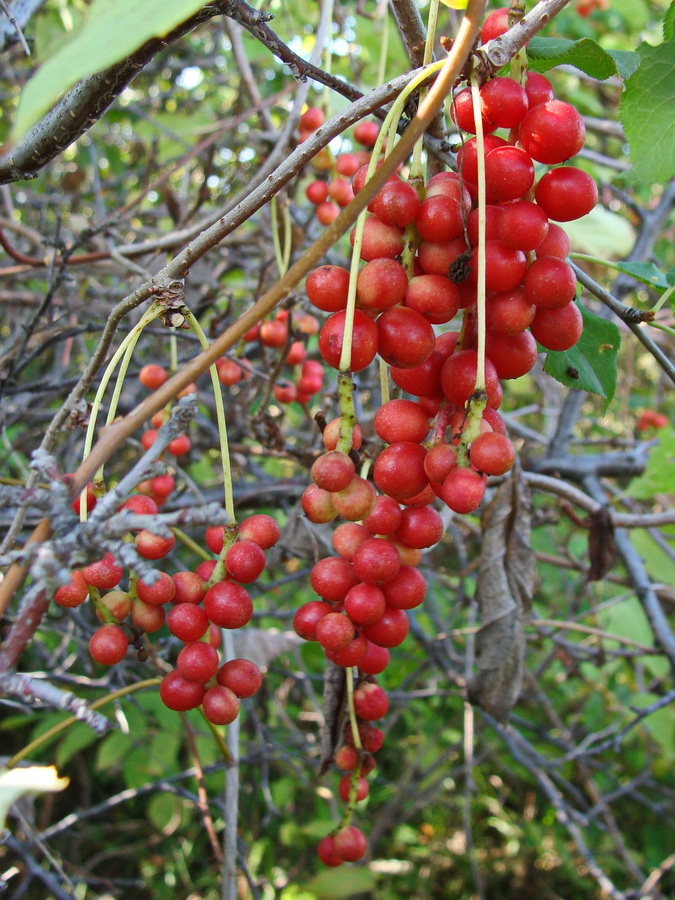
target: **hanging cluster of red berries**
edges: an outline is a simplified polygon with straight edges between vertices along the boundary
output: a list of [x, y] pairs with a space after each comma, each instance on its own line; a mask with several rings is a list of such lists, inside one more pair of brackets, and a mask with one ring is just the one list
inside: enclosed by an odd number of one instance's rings
[[[246, 345], [257, 343], [264, 347], [284, 352], [283, 365], [295, 371], [284, 375], [274, 384], [273, 393], [277, 402], [284, 404], [295, 402], [306, 404], [322, 389], [324, 374], [323, 366], [318, 361], [307, 358], [307, 349], [305, 341], [292, 338], [296, 335], [312, 336], [318, 332], [319, 324], [315, 317], [307, 313], [297, 313], [289, 314], [288, 310], [280, 309], [270, 318], [252, 327], [243, 338]], [[223, 386], [230, 387], [251, 376], [245, 358], [236, 359], [228, 356], [220, 358], [216, 363], [219, 381]]]
[[[237, 629], [249, 623], [253, 610], [251, 595], [243, 585], [256, 581], [265, 567], [264, 551], [278, 541], [279, 527], [271, 516], [256, 514], [244, 520], [238, 528], [212, 526], [206, 530], [206, 545], [218, 558], [200, 563], [195, 569], [170, 573], [157, 569], [155, 581], [144, 581], [130, 573], [127, 588], [120, 587], [125, 571], [108, 552], [97, 562], [72, 572], [70, 582], [56, 590], [54, 601], [62, 607], [78, 607], [90, 596], [94, 601], [98, 618], [105, 622], [91, 637], [89, 648], [92, 658], [102, 665], [113, 666], [126, 656], [130, 644], [134, 644], [142, 658], [147, 658], [140, 641], [142, 633], [155, 633], [165, 624], [170, 632], [184, 644], [178, 655], [176, 668], [163, 677], [159, 694], [168, 708], [182, 712], [201, 706], [207, 718], [215, 724], [228, 724], [238, 716], [240, 699], [252, 696], [260, 687], [261, 675], [257, 666], [248, 659], [234, 659], [222, 664], [219, 656], [220, 628]], [[144, 529], [136, 533], [137, 548], [147, 559], [160, 560], [173, 548], [174, 538], [164, 538]], [[157, 515], [158, 508], [151, 498], [136, 493], [121, 505], [139, 516]], [[151, 552], [142, 552], [138, 545], [138, 536], [148, 534], [154, 541]]]
[[[329, 148], [325, 148], [312, 159], [312, 166], [325, 177], [316, 179], [306, 186], [305, 192], [307, 199], [316, 207], [315, 214], [318, 221], [323, 225], [328, 225], [336, 219], [341, 209], [349, 204], [354, 196], [354, 192], [351, 179], [361, 167], [369, 163], [371, 154], [368, 149], [343, 152], [334, 157]], [[364, 148], [373, 148], [379, 133], [379, 126], [371, 121], [362, 121], [356, 125], [353, 131], [354, 140]], [[300, 122], [300, 143], [304, 140], [323, 124], [325, 118], [322, 110], [316, 107], [310, 107], [302, 116]]]
[[[334, 556], [318, 561], [309, 579], [319, 598], [303, 604], [293, 618], [299, 636], [319, 643], [330, 661], [356, 670], [354, 701], [361, 740], [355, 743], [350, 729], [334, 760], [349, 774], [340, 781], [340, 795], [349, 802], [367, 795], [366, 776], [374, 764], [371, 754], [381, 745], [381, 732], [370, 723], [387, 712], [387, 696], [374, 678], [387, 666], [389, 649], [400, 645], [409, 631], [407, 611], [422, 604], [427, 586], [417, 567], [423, 551], [442, 539], [442, 517], [431, 505], [438, 497], [456, 513], [472, 513], [483, 500], [487, 476], [507, 473], [516, 459], [500, 413], [503, 380], [520, 377], [531, 370], [539, 349], [568, 350], [579, 340], [582, 316], [575, 302], [577, 277], [566, 259], [571, 245], [560, 223], [588, 214], [597, 201], [597, 186], [585, 171], [564, 164], [581, 149], [586, 134], [582, 118], [571, 105], [555, 99], [549, 81], [539, 74], [529, 74], [524, 85], [508, 77], [494, 77], [480, 88], [486, 192], [485, 284], [486, 290], [484, 389], [478, 392], [478, 144], [476, 137], [464, 137], [458, 155], [458, 172], [438, 173], [420, 188], [393, 175], [369, 205], [362, 236], [350, 351], [350, 372], [359, 372], [379, 358], [388, 364], [391, 381], [409, 396], [386, 401], [373, 418], [376, 435], [386, 445], [374, 462], [371, 482], [357, 473], [361, 433], [358, 423], [352, 431], [350, 453], [337, 450], [341, 419], [329, 423], [323, 434], [326, 452], [315, 461], [301, 505], [309, 519], [320, 524], [343, 518], [333, 533]], [[341, 370], [350, 285], [350, 271], [338, 265], [324, 265], [309, 273], [305, 293], [315, 308], [329, 314], [319, 333], [319, 352], [330, 368]], [[321, 842], [318, 855], [328, 866], [362, 857], [367, 846], [361, 831], [346, 824]], [[451, 100], [451, 116], [462, 132], [476, 134], [471, 88], [464, 88]], [[488, 16], [483, 33], [484, 42], [507, 30], [507, 8]], [[366, 164], [354, 172], [351, 191], [358, 194], [368, 177]], [[462, 312], [459, 330], [440, 330]], [[311, 200], [321, 196], [315, 182], [307, 190]], [[551, 167], [537, 179], [536, 163]]]

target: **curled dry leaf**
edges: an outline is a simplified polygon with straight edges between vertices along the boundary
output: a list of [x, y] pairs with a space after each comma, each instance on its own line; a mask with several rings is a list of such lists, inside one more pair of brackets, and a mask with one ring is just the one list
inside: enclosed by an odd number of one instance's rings
[[535, 559], [530, 540], [531, 510], [529, 499], [518, 470], [514, 469], [511, 478], [500, 487], [494, 499], [486, 508], [482, 518], [483, 540], [476, 594], [482, 623], [476, 637], [476, 672], [468, 687], [468, 697], [471, 703], [480, 707], [502, 723], [507, 721], [520, 692], [523, 675], [525, 642], [524, 633], [524, 616], [530, 611], [535, 573]]
[[332, 662], [327, 661], [324, 675], [323, 718], [320, 730], [320, 740], [321, 754], [319, 774], [324, 774], [332, 761], [334, 753], [339, 744], [341, 736], [345, 710], [346, 696], [346, 670]]
[[283, 632], [273, 629], [262, 629], [250, 627], [234, 633], [234, 650], [236, 655], [250, 660], [262, 669], [266, 669], [279, 656], [305, 643], [296, 633], [287, 631]]
[[605, 507], [601, 507], [589, 516], [590, 522], [590, 529], [588, 546], [589, 552], [590, 565], [587, 577], [587, 581], [594, 581], [601, 580], [613, 566], [616, 556], [616, 547], [614, 533], [614, 528], [609, 510]]

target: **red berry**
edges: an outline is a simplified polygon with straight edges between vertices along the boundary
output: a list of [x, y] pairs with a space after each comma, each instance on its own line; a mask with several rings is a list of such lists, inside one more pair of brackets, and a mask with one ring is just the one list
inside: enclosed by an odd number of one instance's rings
[[82, 604], [88, 596], [88, 584], [80, 570], [72, 570], [70, 577], [70, 581], [66, 584], [60, 586], [56, 591], [54, 595], [54, 600], [57, 605], [68, 608], [74, 608]]
[[367, 848], [367, 842], [365, 836], [362, 831], [354, 826], [348, 825], [343, 828], [335, 835], [334, 844], [334, 850], [337, 857], [345, 861], [353, 862], [360, 859], [365, 855]]
[[195, 641], [185, 645], [179, 653], [177, 660], [177, 668], [188, 681], [197, 681], [205, 685], [216, 674], [219, 664], [218, 652], [209, 643], [202, 641]]
[[251, 541], [237, 541], [226, 551], [225, 560], [226, 569], [231, 578], [235, 581], [246, 584], [256, 581], [265, 568], [265, 553], [259, 545]]
[[209, 619], [216, 625], [222, 628], [233, 629], [242, 627], [250, 621], [253, 611], [253, 604], [249, 592], [240, 585], [233, 582], [221, 581], [213, 585], [206, 593], [204, 600], [204, 609]]
[[139, 381], [145, 387], [150, 390], [156, 390], [164, 384], [168, 377], [168, 373], [162, 366], [155, 364], [148, 364], [143, 367], [139, 373]]
[[185, 643], [200, 640], [206, 632], [209, 626], [209, 617], [202, 607], [190, 602], [176, 604], [169, 612], [166, 618], [169, 631]]
[[185, 679], [177, 669], [164, 676], [160, 684], [159, 691], [161, 699], [165, 706], [175, 711], [184, 711], [198, 707], [202, 702], [205, 692], [204, 686], [198, 682], [192, 682]]
[[217, 680], [219, 684], [232, 690], [235, 695], [241, 699], [253, 696], [260, 688], [262, 684], [262, 676], [259, 668], [254, 662], [243, 658], [236, 658], [228, 661], [219, 668], [217, 674]]
[[204, 714], [209, 721], [218, 725], [227, 725], [234, 721], [239, 714], [240, 704], [234, 692], [227, 687], [218, 684], [207, 689], [204, 695], [202, 703]]
[[128, 641], [126, 633], [120, 626], [113, 624], [106, 624], [97, 629], [92, 636], [89, 643], [89, 651], [93, 659], [102, 665], [111, 666], [121, 661], [127, 653]]

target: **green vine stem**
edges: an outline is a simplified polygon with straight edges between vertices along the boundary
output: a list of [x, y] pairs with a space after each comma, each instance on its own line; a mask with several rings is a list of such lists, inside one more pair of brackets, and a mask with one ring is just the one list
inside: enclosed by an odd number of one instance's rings
[[354, 704], [354, 669], [350, 667], [345, 668], [346, 676], [347, 698], [348, 713], [354, 742], [354, 747], [358, 752], [362, 752], [363, 748], [359, 732]]
[[[432, 61], [434, 46], [436, 35], [440, 0], [431, 0], [430, 4], [426, 38], [423, 59], [423, 66], [429, 65]], [[422, 162], [423, 138], [421, 138], [416, 142], [413, 152], [410, 170], [410, 181], [415, 187], [415, 182], [419, 180], [423, 183], [425, 174]], [[426, 91], [426, 87], [420, 87], [420, 101], [424, 98]]]
[[[221, 460], [224, 488], [224, 501], [225, 509], [231, 522], [235, 522], [235, 516], [233, 490], [226, 419], [221, 387], [215, 364], [211, 364], [209, 368], [213, 389], [217, 423], [219, 436]], [[204, 350], [208, 349], [209, 343], [204, 331], [192, 312], [186, 308], [185, 315], [190, 326], [197, 336], [201, 345]]]
[[290, 214], [285, 204], [281, 203], [281, 221], [283, 225], [283, 247], [280, 234], [279, 205], [279, 195], [274, 195], [270, 202], [271, 228], [274, 253], [279, 277], [283, 277], [288, 269], [290, 260], [292, 241]]
[[[77, 716], [71, 715], [36, 738], [13, 756], [5, 764], [6, 768], [13, 768], [23, 759], [30, 756], [36, 749], [78, 721]], [[124, 696], [146, 688], [155, 687], [161, 682], [161, 677], [153, 677], [121, 688], [91, 703], [89, 708], [94, 711]]]
[[475, 392], [483, 392], [485, 388], [485, 349], [486, 327], [486, 251], [485, 247], [486, 227], [486, 187], [484, 145], [484, 136], [482, 124], [479, 90], [479, 84], [476, 74], [472, 72], [470, 80], [474, 112], [474, 120], [476, 131], [476, 144], [478, 171], [478, 213], [477, 298], [476, 308], [477, 314], [477, 367], [475, 387]]
[[[144, 328], [161, 314], [161, 307], [156, 303], [152, 303], [135, 326], [128, 333], [109, 362], [103, 375], [93, 402], [84, 443], [83, 459], [87, 458], [91, 451], [94, 436], [103, 398], [109, 382], [118, 364], [122, 360], [114, 388], [106, 421], [106, 426], [114, 421], [123, 385], [134, 350]], [[86, 485], [81, 492], [80, 507], [80, 519], [83, 523], [87, 518]], [[100, 466], [94, 477], [95, 487], [97, 482], [101, 483], [103, 476], [103, 466]]]

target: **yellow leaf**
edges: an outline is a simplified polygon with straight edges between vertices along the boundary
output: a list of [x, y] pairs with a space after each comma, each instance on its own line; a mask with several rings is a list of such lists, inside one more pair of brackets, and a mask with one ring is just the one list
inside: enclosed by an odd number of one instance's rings
[[441, 0], [441, 2], [448, 7], [455, 9], [460, 10], [466, 9], [468, 5], [468, 0]]

